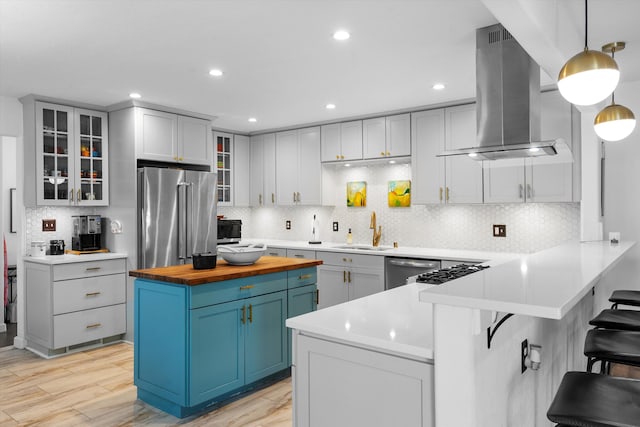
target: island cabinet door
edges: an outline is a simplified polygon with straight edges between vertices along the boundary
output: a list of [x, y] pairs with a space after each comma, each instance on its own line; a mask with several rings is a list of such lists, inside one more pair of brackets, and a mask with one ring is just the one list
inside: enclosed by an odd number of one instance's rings
[[287, 368], [288, 364], [287, 337], [285, 323], [287, 315], [287, 291], [282, 291], [246, 299], [244, 302], [247, 307], [247, 322], [245, 326], [245, 375], [246, 383], [250, 383]]
[[244, 300], [240, 300], [191, 310], [191, 327], [190, 344], [191, 352], [190, 395], [189, 404], [192, 406], [238, 388], [245, 384], [245, 368], [244, 363], [245, 341], [245, 328], [248, 321], [247, 305]]
[[[287, 303], [288, 312], [287, 319], [314, 311], [317, 309], [317, 301], [318, 296], [316, 284], [289, 289], [288, 294], [288, 305]], [[288, 365], [291, 366], [292, 355], [292, 343], [291, 330], [288, 328]]]

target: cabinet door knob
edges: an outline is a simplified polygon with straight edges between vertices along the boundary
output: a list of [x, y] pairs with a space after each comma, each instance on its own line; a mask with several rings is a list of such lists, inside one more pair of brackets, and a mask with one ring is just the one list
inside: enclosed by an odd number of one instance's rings
[[262, 205], [262, 194], [259, 194], [258, 201], [259, 201], [259, 205]]
[[348, 283], [351, 283], [351, 273], [349, 270], [348, 275]]
[[293, 192], [293, 201], [295, 204], [296, 200], [296, 194], [297, 193]]
[[244, 325], [246, 322], [246, 309], [244, 305], [243, 305], [241, 309], [241, 323]]
[[183, 161], [183, 157], [179, 157], [179, 161]]
[[336, 155], [336, 159], [340, 159], [340, 156], [338, 155]]
[[441, 186], [439, 189], [439, 200], [442, 201], [443, 199], [443, 189]]
[[74, 191], [72, 188], [69, 192], [69, 201], [72, 202], [73, 202], [74, 198]]
[[381, 152], [380, 155], [383, 156], [385, 155], [385, 152]]
[[78, 189], [77, 191], [77, 195], [76, 199], [78, 203], [81, 201], [81, 189]]
[[346, 278], [346, 271], [343, 271], [343, 283], [346, 283], [347, 279]]
[[275, 195], [273, 192], [271, 195], [272, 204], [275, 204]]
[[253, 319], [252, 309], [252, 305], [250, 303], [249, 308], [249, 313], [248, 317], [249, 323], [252, 323]]
[[343, 159], [344, 159], [344, 155], [341, 155], [340, 158]]
[[390, 156], [391, 154], [388, 150], [386, 153], [387, 156]]
[[449, 195], [450, 192], [449, 187], [446, 187], [446, 201], [449, 201], [450, 196]]

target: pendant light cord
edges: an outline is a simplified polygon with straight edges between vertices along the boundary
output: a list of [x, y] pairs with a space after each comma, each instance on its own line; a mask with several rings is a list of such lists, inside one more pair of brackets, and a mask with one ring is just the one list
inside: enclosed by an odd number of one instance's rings
[[585, 42], [584, 40], [585, 46], [585, 51], [588, 50], [588, 37], [587, 39], [588, 31], [588, 0], [585, 0]]

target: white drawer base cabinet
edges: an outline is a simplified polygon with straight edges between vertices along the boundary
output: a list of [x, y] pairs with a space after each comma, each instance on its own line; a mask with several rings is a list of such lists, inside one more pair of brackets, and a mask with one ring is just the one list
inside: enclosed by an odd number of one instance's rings
[[294, 427], [327, 427], [342, 426], [359, 427], [382, 426], [431, 427], [435, 425], [434, 408], [434, 367], [432, 363], [426, 363], [389, 355], [378, 351], [360, 348], [302, 334], [294, 330], [294, 356], [292, 365], [293, 385]]
[[[116, 258], [118, 254], [109, 254], [107, 258], [67, 255], [25, 259], [26, 295], [26, 332], [27, 348], [45, 357], [59, 355], [91, 345], [100, 345], [119, 340], [126, 331], [126, 257]], [[69, 257], [77, 257], [77, 262], [69, 261]]]

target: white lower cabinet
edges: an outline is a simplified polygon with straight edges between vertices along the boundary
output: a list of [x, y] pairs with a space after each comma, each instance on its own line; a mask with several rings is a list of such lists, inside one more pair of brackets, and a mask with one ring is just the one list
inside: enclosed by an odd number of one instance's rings
[[384, 291], [384, 257], [375, 255], [365, 255], [345, 253], [316, 251], [316, 259], [322, 260], [323, 264], [317, 267], [318, 277], [317, 285], [319, 293], [318, 304], [319, 309], [342, 303], [376, 293]]
[[37, 260], [25, 258], [26, 302], [26, 319], [25, 332], [27, 347], [47, 356], [66, 352], [70, 347], [86, 343], [97, 344], [105, 338], [116, 338], [126, 332], [126, 258], [84, 261], [80, 256], [78, 262], [57, 263], [55, 255]]
[[435, 425], [434, 396], [434, 363], [422, 362], [343, 344], [324, 339], [317, 339], [294, 332], [294, 351], [292, 372], [294, 425], [298, 427], [325, 427], [342, 426], [359, 427], [382, 426], [431, 427]]

